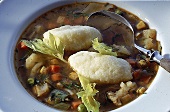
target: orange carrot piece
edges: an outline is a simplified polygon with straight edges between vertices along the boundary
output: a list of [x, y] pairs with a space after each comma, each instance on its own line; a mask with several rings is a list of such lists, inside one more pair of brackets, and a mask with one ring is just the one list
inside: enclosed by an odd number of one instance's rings
[[25, 50], [29, 48], [25, 45], [25, 43], [21, 41], [19, 44], [19, 48]]
[[73, 101], [72, 103], [72, 107], [73, 109], [77, 109], [78, 106], [82, 103], [81, 100], [76, 100], [78, 101]]
[[61, 67], [57, 65], [50, 65], [50, 72], [53, 73], [58, 73], [59, 72]]
[[51, 80], [54, 81], [60, 81], [62, 79], [62, 75], [60, 73], [56, 73], [51, 75]]

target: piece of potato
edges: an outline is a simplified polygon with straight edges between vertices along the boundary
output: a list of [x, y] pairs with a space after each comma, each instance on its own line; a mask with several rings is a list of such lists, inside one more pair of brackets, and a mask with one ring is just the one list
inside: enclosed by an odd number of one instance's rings
[[143, 32], [136, 37], [137, 39], [137, 44], [138, 44], [143, 47], [147, 49], [157, 49], [156, 34], [156, 30], [154, 29], [146, 29], [148, 30], [143, 30]]
[[35, 93], [37, 97], [40, 97], [46, 94], [50, 91], [49, 86], [47, 83], [42, 84], [44, 85], [35, 85], [33, 88], [34, 95]]
[[146, 28], [146, 26], [144, 22], [142, 21], [140, 21], [136, 26], [136, 27], [139, 31], [141, 29]]

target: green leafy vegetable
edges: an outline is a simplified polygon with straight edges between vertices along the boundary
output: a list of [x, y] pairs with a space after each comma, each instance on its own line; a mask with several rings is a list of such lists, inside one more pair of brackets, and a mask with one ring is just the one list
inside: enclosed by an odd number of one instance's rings
[[113, 50], [112, 47], [110, 47], [103, 43], [99, 43], [98, 38], [96, 38], [92, 41], [93, 43], [92, 44], [93, 48], [99, 52], [101, 54], [108, 55], [117, 56], [117, 53], [112, 51]]
[[50, 94], [49, 99], [51, 100], [55, 100], [55, 104], [56, 103], [64, 102], [66, 98], [68, 98], [69, 95], [70, 94], [65, 91], [60, 90], [56, 89], [54, 89]]
[[27, 82], [28, 82], [29, 85], [34, 85], [35, 81], [34, 78], [28, 78]]
[[97, 84], [93, 83], [89, 83], [91, 82], [86, 78], [80, 75], [78, 75], [79, 77], [80, 82], [84, 90], [77, 93], [77, 94], [80, 99], [80, 96], [82, 101], [86, 107], [88, 111], [89, 112], [99, 112], [100, 103], [94, 99], [94, 97], [98, 91], [95, 89], [95, 85]]
[[26, 40], [22, 40], [22, 42], [24, 42], [26, 46], [34, 50], [35, 51], [45, 54], [53, 56], [63, 61], [64, 62], [68, 62], [63, 58], [64, 54], [64, 50], [65, 46], [63, 44], [60, 40], [59, 38], [55, 38], [50, 32], [49, 37], [49, 39], [45, 39], [45, 37], [43, 40], [39, 39], [36, 39], [32, 41], [30, 40], [31, 41]]

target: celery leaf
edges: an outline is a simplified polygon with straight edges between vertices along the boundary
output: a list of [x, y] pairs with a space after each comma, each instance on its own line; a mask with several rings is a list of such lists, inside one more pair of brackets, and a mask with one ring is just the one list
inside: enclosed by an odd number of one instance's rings
[[63, 58], [64, 54], [64, 50], [65, 46], [63, 44], [60, 40], [59, 38], [55, 38], [50, 32], [49, 37], [50, 38], [46, 39], [44, 38], [43, 40], [39, 39], [29, 40], [31, 41], [26, 40], [22, 40], [22, 42], [24, 42], [26, 46], [34, 50], [35, 51], [45, 54], [56, 57], [57, 58], [61, 60], [62, 61], [67, 63], [67, 61]]
[[93, 48], [99, 52], [100, 54], [107, 55], [117, 56], [117, 53], [112, 51], [113, 50], [112, 47], [110, 47], [103, 43], [100, 43], [98, 40], [98, 38], [95, 38], [92, 42], [92, 44]]
[[95, 89], [95, 85], [97, 84], [93, 83], [89, 83], [91, 82], [86, 78], [80, 75], [78, 75], [79, 77], [79, 79], [83, 89], [84, 90], [77, 93], [77, 94], [80, 99], [80, 96], [82, 101], [86, 107], [88, 111], [89, 112], [99, 112], [100, 103], [94, 99], [94, 97], [98, 91]]

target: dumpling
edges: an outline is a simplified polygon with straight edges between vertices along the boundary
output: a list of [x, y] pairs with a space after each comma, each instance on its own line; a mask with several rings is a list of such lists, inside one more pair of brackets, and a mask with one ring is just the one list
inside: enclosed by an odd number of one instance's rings
[[70, 56], [68, 60], [70, 65], [78, 74], [82, 75], [87, 78], [92, 82], [100, 83], [104, 84], [112, 84], [119, 83], [124, 81], [128, 81], [132, 79], [131, 66], [126, 60], [112, 56], [108, 55], [103, 55], [95, 52], [81, 51]]
[[49, 37], [49, 33], [53, 34], [56, 38], [58, 38], [63, 42], [65, 46], [65, 50], [68, 51], [78, 51], [84, 49], [88, 49], [92, 44], [92, 39], [93, 41], [96, 37], [100, 41], [102, 40], [102, 36], [100, 32], [95, 28], [88, 26], [82, 26], [78, 25], [76, 26], [64, 25], [66, 26], [61, 26], [61, 27], [50, 30], [49, 30], [43, 34], [44, 38], [44, 39], [48, 39]]

